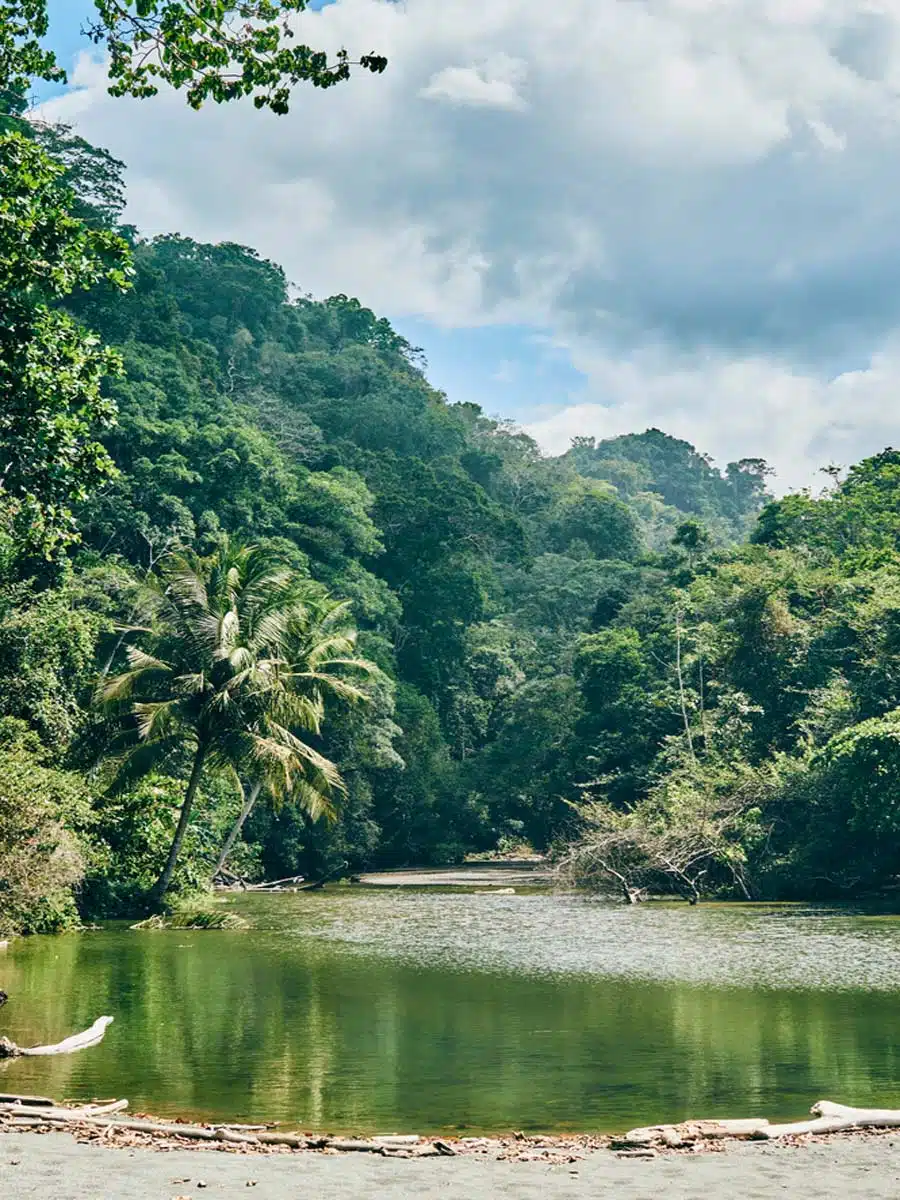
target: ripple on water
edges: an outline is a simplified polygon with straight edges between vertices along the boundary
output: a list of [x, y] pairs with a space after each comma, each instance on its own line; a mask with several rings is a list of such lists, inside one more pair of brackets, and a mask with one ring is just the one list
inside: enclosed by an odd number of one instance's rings
[[729, 987], [900, 991], [900, 917], [875, 917], [847, 910], [794, 906], [649, 904], [632, 908], [584, 896], [560, 894], [492, 895], [488, 893], [410, 892], [380, 888], [376, 891], [343, 889], [314, 896], [292, 895], [241, 898], [234, 903], [253, 917], [257, 929], [336, 942], [351, 950], [428, 966], [549, 976], [580, 975]]

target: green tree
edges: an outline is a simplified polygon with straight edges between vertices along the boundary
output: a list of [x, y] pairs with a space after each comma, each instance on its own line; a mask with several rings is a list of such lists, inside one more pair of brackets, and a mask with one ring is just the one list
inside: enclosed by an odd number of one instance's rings
[[47, 0], [0, 0], [0, 111], [22, 111], [24, 107], [23, 98], [34, 77], [59, 83], [65, 79], [65, 73], [59, 66], [52, 51], [46, 49], [42, 42], [48, 31]]
[[[295, 607], [287, 624], [280, 648], [285, 660], [282, 669], [284, 686], [304, 704], [296, 704], [296, 715], [301, 719], [303, 731], [319, 738], [326, 713], [333, 704], [363, 703], [369, 700], [367, 690], [350, 681], [349, 676], [368, 681], [382, 681], [381, 671], [374, 664], [355, 655], [357, 632], [352, 622], [349, 603], [315, 595]], [[242, 791], [241, 809], [224, 842], [212, 873], [213, 879], [221, 871], [244, 825], [261, 794], [267, 789], [275, 803], [281, 802], [286, 793], [307, 815], [314, 816], [328, 806], [329, 782], [320, 771], [288, 780], [280, 769], [275, 776], [261, 772]], [[252, 763], [244, 772], [253, 772]]]
[[[49, 568], [43, 577], [7, 578], [0, 572], [0, 717], [12, 717], [26, 722], [57, 760], [68, 752], [89, 721], [85, 708], [96, 678], [97, 655], [117, 620], [127, 608], [128, 598], [137, 586], [128, 572], [116, 564], [75, 568], [66, 560]], [[15, 564], [27, 569], [27, 563]]]
[[[295, 42], [290, 17], [308, 8], [308, 0], [94, 0], [96, 15], [86, 23], [88, 36], [108, 51], [111, 95], [144, 97], [156, 94], [160, 82], [185, 91], [189, 105], [197, 109], [208, 99], [220, 102], [251, 96], [257, 108], [267, 107], [280, 114], [288, 110], [291, 89], [302, 81], [324, 89], [349, 78], [353, 65], [378, 74], [385, 70], [388, 60], [374, 52], [363, 54], [355, 63], [344, 48], [334, 57]], [[66, 79], [54, 56], [41, 44], [49, 29], [46, 0], [4, 0], [0, 5], [0, 88], [22, 92], [34, 77], [57, 81]]]
[[73, 213], [88, 225], [115, 228], [118, 224], [126, 203], [124, 178], [125, 164], [103, 149], [95, 146], [74, 132], [70, 125], [36, 122], [31, 126], [20, 122], [16, 130], [32, 137], [53, 160], [64, 167], [62, 182], [74, 193]]
[[867, 570], [883, 563], [896, 563], [900, 548], [900, 451], [889, 448], [852, 466], [843, 480], [834, 472], [828, 471], [832, 483], [818, 498], [806, 493], [788, 496], [767, 506], [762, 513], [752, 541], [774, 547], [805, 547], [823, 560], [839, 559], [845, 573]]
[[708, 547], [711, 539], [709, 532], [704, 525], [695, 519], [688, 519], [679, 524], [672, 539], [672, 543], [686, 551], [690, 558], [699, 555]]
[[[317, 728], [322, 716], [320, 699], [290, 686], [292, 632], [303, 619], [297, 576], [260, 548], [226, 543], [209, 560], [197, 562], [181, 556], [166, 562], [162, 576], [149, 578], [143, 597], [143, 620], [126, 631], [142, 644], [128, 645], [128, 670], [104, 679], [99, 693], [106, 703], [125, 707], [137, 743], [124, 758], [117, 775], [118, 786], [187, 752], [190, 763], [185, 793], [167, 861], [151, 897], [158, 902], [168, 891], [204, 768], [252, 769], [287, 792], [304, 782], [303, 798], [314, 814], [323, 811], [323, 796], [342, 785], [335, 765], [292, 730]], [[350, 684], [330, 681], [333, 692], [356, 694]], [[328, 660], [315, 660], [319, 673]]]
[[609, 485], [580, 480], [569, 486], [550, 522], [549, 535], [552, 548], [564, 552], [581, 543], [594, 555], [599, 558], [629, 561], [638, 557], [642, 550], [642, 541], [638, 521], [628, 506], [618, 499]]
[[572, 809], [566, 802], [581, 746], [573, 735], [582, 711], [577, 686], [571, 677], [561, 673], [548, 678], [534, 678], [517, 689], [497, 711], [494, 735], [466, 770], [464, 781], [468, 786], [470, 799], [487, 805], [494, 836], [523, 838], [540, 850], [547, 849], [574, 824]]
[[66, 168], [49, 157], [35, 142], [16, 134], [0, 134], [0, 393], [4, 398], [0, 416], [0, 499], [17, 536], [49, 552], [77, 537], [71, 507], [113, 473], [112, 463], [98, 436], [113, 423], [116, 408], [100, 391], [104, 377], [120, 368], [119, 358], [59, 307], [59, 302], [76, 291], [102, 282], [122, 290], [128, 283], [128, 248], [124, 241], [109, 231], [90, 228], [72, 214], [73, 193], [61, 183]]
[[674, 438], [657, 429], [649, 429], [640, 434], [629, 434], [597, 442], [592, 439], [576, 439], [566, 458], [574, 464], [583, 476], [608, 480], [615, 485], [620, 495], [635, 499], [641, 494], [654, 494], [682, 513], [702, 517], [723, 541], [742, 539], [761, 508], [770, 498], [766, 490], [770, 469], [762, 459], [746, 458], [727, 465], [724, 474], [715, 467], [711, 460], [685, 441]]
[[91, 823], [90, 794], [81, 776], [52, 767], [36, 736], [18, 721], [0, 718], [0, 933], [50, 932], [76, 924], [78, 918], [72, 890], [84, 874], [85, 844], [75, 833], [73, 828], [85, 829]]
[[813, 759], [805, 797], [808, 807], [798, 839], [798, 858], [804, 874], [818, 873], [830, 881], [835, 891], [850, 891], [881, 886], [895, 879], [900, 869], [900, 711], [859, 723], [836, 734]]

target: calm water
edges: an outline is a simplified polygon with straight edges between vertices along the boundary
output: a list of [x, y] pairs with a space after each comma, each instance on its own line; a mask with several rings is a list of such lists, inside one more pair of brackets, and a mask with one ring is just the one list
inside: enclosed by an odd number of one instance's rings
[[18, 943], [0, 959], [0, 984], [13, 998], [0, 1016], [0, 1030], [24, 1045], [57, 1040], [108, 1012], [116, 1017], [103, 1044], [76, 1056], [0, 1063], [0, 1090], [41, 1091], [60, 1098], [129, 1097], [134, 1110], [239, 1120], [280, 1119], [314, 1129], [372, 1131], [621, 1129], [648, 1122], [719, 1114], [795, 1116], [820, 1097], [875, 1106], [900, 1106], [900, 919], [796, 908], [649, 906], [630, 909], [576, 896], [453, 894], [347, 889], [324, 894], [244, 898], [234, 903], [255, 925], [250, 932], [135, 932], [123, 928]]

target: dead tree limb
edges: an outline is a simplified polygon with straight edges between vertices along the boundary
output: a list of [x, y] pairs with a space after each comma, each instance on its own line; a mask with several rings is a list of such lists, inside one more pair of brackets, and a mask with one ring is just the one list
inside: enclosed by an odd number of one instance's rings
[[0, 1038], [0, 1058], [6, 1058], [36, 1056], [46, 1056], [72, 1053], [96, 1045], [103, 1039], [107, 1027], [114, 1019], [110, 1016], [100, 1016], [89, 1029], [71, 1036], [56, 1044], [24, 1048], [4, 1037]]
[[684, 1144], [704, 1139], [738, 1138], [756, 1140], [776, 1140], [788, 1136], [820, 1135], [865, 1128], [900, 1128], [900, 1110], [855, 1108], [828, 1101], [818, 1101], [811, 1109], [812, 1119], [789, 1123], [774, 1124], [763, 1118], [739, 1119], [717, 1119], [686, 1121], [676, 1125], [657, 1125], [632, 1130], [617, 1142], [621, 1146], [646, 1147], [657, 1143], [671, 1146]]

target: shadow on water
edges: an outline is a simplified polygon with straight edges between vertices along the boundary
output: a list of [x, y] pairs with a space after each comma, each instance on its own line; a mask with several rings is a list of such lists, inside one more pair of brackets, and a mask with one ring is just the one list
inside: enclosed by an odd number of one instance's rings
[[1, 982], [12, 998], [2, 1014], [3, 1031], [22, 1044], [57, 1040], [108, 1012], [117, 1018], [102, 1045], [74, 1057], [12, 1061], [0, 1067], [0, 1087], [64, 1097], [128, 1096], [134, 1110], [212, 1118], [284, 1120], [314, 1129], [376, 1131], [620, 1129], [649, 1122], [719, 1114], [796, 1116], [821, 1097], [881, 1107], [900, 1103], [900, 919], [836, 910], [783, 907], [651, 905], [634, 910], [574, 896], [411, 893], [382, 889], [338, 889], [318, 895], [251, 896], [230, 901], [254, 922], [250, 932], [134, 932], [124, 928], [19, 942], [0, 961]]

